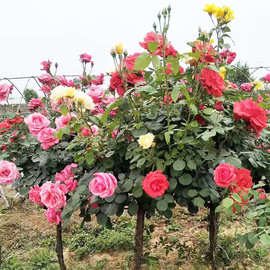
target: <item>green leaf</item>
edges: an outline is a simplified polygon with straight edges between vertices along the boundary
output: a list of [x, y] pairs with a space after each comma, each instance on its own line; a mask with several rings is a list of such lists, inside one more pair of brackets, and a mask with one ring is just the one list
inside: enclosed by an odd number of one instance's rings
[[101, 226], [105, 226], [108, 220], [108, 216], [102, 213], [99, 213], [97, 216], [97, 220], [98, 224], [103, 225]]
[[153, 53], [158, 47], [158, 43], [156, 42], [149, 42], [147, 45], [149, 51]]
[[146, 160], [145, 158], [142, 158], [138, 160], [137, 165], [138, 168], [142, 167], [143, 163], [144, 164]]
[[208, 197], [210, 194], [209, 190], [207, 189], [209, 188], [205, 188], [201, 190], [200, 189], [199, 194], [203, 197]]
[[129, 215], [133, 216], [134, 215], [136, 214], [138, 210], [138, 206], [137, 201], [131, 201], [133, 202], [129, 203], [128, 207], [128, 211]]
[[270, 235], [268, 234], [263, 234], [260, 236], [260, 240], [263, 245], [265, 248], [269, 248], [270, 246]]
[[168, 190], [170, 192], [174, 191], [177, 185], [177, 180], [174, 178], [170, 178], [169, 183], [170, 184]]
[[142, 128], [140, 129], [134, 130], [132, 131], [132, 135], [136, 138], [141, 137], [139, 136], [143, 135], [147, 133], [147, 129], [146, 128]]
[[65, 117], [67, 115], [69, 111], [67, 105], [64, 105], [64, 104], [60, 106], [60, 110], [61, 114], [63, 114]]
[[186, 164], [186, 163], [185, 161], [181, 159], [177, 159], [173, 164], [173, 169], [177, 171], [181, 171], [185, 168]]
[[110, 105], [106, 110], [100, 119], [102, 123], [106, 123], [111, 111], [116, 108], [120, 105], [121, 105], [122, 101], [122, 99], [118, 99], [118, 100]]
[[191, 184], [192, 182], [192, 176], [188, 174], [184, 174], [183, 176], [179, 177], [178, 182], [179, 180], [179, 183], [186, 186], [187, 185]]
[[153, 55], [152, 58], [152, 63], [154, 67], [154, 68], [158, 69], [161, 65], [159, 57], [157, 55]]
[[115, 202], [119, 204], [120, 204], [124, 203], [127, 199], [128, 198], [126, 194], [120, 194], [116, 196]]
[[147, 53], [143, 53], [141, 54], [136, 58], [134, 66], [134, 69], [138, 71], [140, 70], [144, 70], [149, 65], [151, 61], [151, 58], [149, 54]]
[[198, 194], [197, 190], [193, 189], [188, 190], [188, 193], [187, 193], [190, 198], [192, 198], [198, 195]]
[[221, 203], [223, 207], [228, 209], [229, 208], [234, 204], [234, 201], [230, 198], [226, 198], [224, 199], [223, 199]]
[[166, 200], [159, 200], [156, 205], [157, 209], [160, 211], [166, 211], [168, 207], [168, 204]]
[[180, 91], [179, 85], [175, 85], [171, 94], [172, 99], [175, 103], [177, 101], [179, 97]]
[[116, 214], [118, 209], [118, 205], [115, 203], [109, 203], [111, 204], [107, 204], [103, 206], [102, 205], [101, 211], [108, 216], [114, 215]]
[[241, 203], [242, 203], [242, 200], [239, 194], [235, 193], [233, 194], [232, 195], [233, 199], [238, 202]]
[[226, 161], [224, 162], [234, 166], [238, 168], [241, 168], [242, 167], [242, 163], [241, 160], [235, 157], [228, 157], [224, 160]]
[[197, 197], [193, 199], [193, 204], [196, 206], [200, 207], [204, 207], [205, 201], [205, 200], [200, 197]]
[[122, 185], [120, 187], [121, 191], [124, 192], [128, 192], [132, 189], [133, 185], [133, 180], [131, 179], [126, 179]]
[[156, 164], [157, 171], [158, 170], [164, 171], [166, 167], [164, 160], [160, 159], [157, 159]]
[[91, 151], [90, 151], [86, 153], [85, 156], [86, 161], [87, 165], [92, 165], [95, 161], [94, 153]]
[[203, 114], [207, 115], [211, 115], [215, 110], [211, 108], [207, 108], [203, 110]]
[[188, 168], [192, 170], [195, 170], [197, 166], [194, 160], [188, 160], [187, 163]]
[[164, 133], [166, 143], [167, 143], [169, 146], [170, 142], [171, 131], [168, 131]]
[[143, 194], [142, 186], [140, 185], [138, 185], [133, 188], [133, 192], [132, 192], [134, 197], [136, 198], [140, 198]]
[[142, 86], [136, 89], [137, 94], [139, 92], [145, 92], [151, 94], [157, 93], [157, 92], [156, 88], [153, 87], [149, 85], [145, 85], [147, 86]]

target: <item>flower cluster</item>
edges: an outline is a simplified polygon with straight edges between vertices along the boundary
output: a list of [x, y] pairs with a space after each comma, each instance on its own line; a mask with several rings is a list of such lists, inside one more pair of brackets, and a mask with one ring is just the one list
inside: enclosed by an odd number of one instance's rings
[[41, 147], [45, 150], [49, 149], [51, 147], [59, 142], [59, 141], [54, 135], [55, 129], [49, 127], [50, 123], [51, 123], [45, 116], [40, 113], [33, 113], [25, 118], [24, 120], [27, 125], [28, 125], [29, 131], [32, 135], [37, 136], [37, 140], [41, 143]]
[[[253, 185], [251, 174], [251, 171], [247, 169], [243, 168], [239, 169], [235, 167], [232, 165], [226, 163], [222, 163], [217, 167], [216, 168], [214, 172], [214, 179], [217, 186], [224, 188], [229, 188], [230, 193], [233, 194], [237, 193], [242, 201], [239, 201], [235, 200], [233, 196], [232, 197], [235, 203], [241, 206], [247, 204], [248, 202], [248, 194]], [[233, 211], [235, 213], [237, 212], [234, 206]]]
[[46, 207], [45, 215], [50, 223], [59, 224], [61, 221], [61, 210], [65, 207], [67, 199], [66, 194], [70, 192], [75, 190], [77, 186], [77, 180], [74, 180], [74, 174], [72, 169], [77, 168], [77, 164], [70, 164], [63, 169], [60, 173], [56, 173], [55, 178], [56, 183], [49, 182], [45, 182], [41, 187], [37, 185], [31, 188], [29, 192], [29, 199], [38, 205]]
[[233, 10], [230, 9], [230, 7], [226, 6], [221, 7], [217, 6], [214, 4], [206, 4], [205, 8], [203, 10], [209, 14], [210, 16], [214, 15], [219, 21], [229, 22], [234, 19], [234, 14]]

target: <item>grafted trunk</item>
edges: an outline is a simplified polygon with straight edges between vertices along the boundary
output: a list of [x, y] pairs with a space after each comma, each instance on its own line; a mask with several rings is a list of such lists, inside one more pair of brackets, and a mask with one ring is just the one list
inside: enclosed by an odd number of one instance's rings
[[209, 240], [210, 244], [209, 251], [209, 255], [212, 267], [212, 270], [217, 270], [216, 255], [217, 240], [218, 230], [218, 221], [219, 215], [215, 212], [217, 205], [215, 204], [211, 204], [209, 210]]
[[66, 270], [66, 267], [64, 261], [63, 250], [62, 233], [62, 228], [61, 221], [56, 227], [56, 251], [58, 259], [58, 262], [61, 270]]
[[139, 207], [138, 208], [136, 224], [135, 241], [135, 253], [134, 266], [134, 270], [141, 270], [141, 266], [143, 257], [143, 240], [144, 226], [145, 210], [144, 210], [142, 205], [139, 203]]

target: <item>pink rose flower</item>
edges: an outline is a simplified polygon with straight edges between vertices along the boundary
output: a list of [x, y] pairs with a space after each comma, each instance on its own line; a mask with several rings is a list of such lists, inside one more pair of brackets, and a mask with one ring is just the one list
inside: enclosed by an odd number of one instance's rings
[[102, 72], [100, 75], [96, 76], [95, 75], [95, 79], [92, 79], [91, 82], [92, 84], [97, 85], [102, 85], [104, 81], [104, 75]]
[[94, 178], [89, 184], [89, 189], [92, 194], [99, 197], [104, 198], [111, 197], [114, 193], [117, 187], [117, 181], [115, 177], [112, 174], [108, 173], [104, 173], [100, 172], [102, 173], [96, 173], [94, 174]]
[[223, 163], [218, 166], [218, 168], [217, 166], [214, 172], [214, 179], [217, 186], [225, 188], [230, 186], [234, 181], [236, 178], [238, 170], [233, 166], [225, 163]]
[[37, 185], [35, 186], [30, 188], [29, 195], [29, 199], [35, 203], [41, 206], [44, 204], [41, 201], [40, 192], [41, 190], [39, 186]]
[[44, 84], [43, 86], [42, 84], [41, 91], [46, 94], [47, 94], [51, 92], [52, 88], [51, 86]]
[[41, 202], [48, 208], [53, 208], [56, 210], [58, 210], [62, 208], [66, 205], [66, 197], [64, 193], [61, 189], [59, 185], [51, 182], [47, 182], [43, 184], [40, 189], [41, 190], [40, 193]]
[[266, 193], [264, 189], [263, 188], [259, 188], [258, 190], [257, 188], [257, 192], [259, 192], [260, 196], [259, 195], [259, 200], [262, 200], [266, 199]]
[[104, 97], [102, 101], [104, 103], [102, 104], [109, 105], [115, 102], [117, 100], [112, 96], [108, 95]]
[[43, 115], [40, 113], [33, 113], [24, 119], [24, 121], [28, 126], [29, 130], [32, 135], [38, 135], [41, 130], [48, 127], [50, 125], [50, 121]]
[[48, 73], [45, 73], [41, 75], [38, 77], [38, 79], [42, 84], [50, 84], [54, 81], [53, 80], [52, 76]]
[[88, 95], [93, 99], [94, 103], [100, 103], [104, 94], [105, 91], [99, 86], [97, 86], [93, 85], [92, 87], [91, 85], [89, 92], [88, 90]]
[[269, 73], [263, 77], [264, 81], [269, 83], [270, 81], [270, 73]]
[[84, 53], [80, 55], [80, 58], [81, 62], [85, 63], [89, 63], [91, 60], [91, 56], [89, 54], [85, 53]]
[[1, 160], [0, 163], [0, 185], [8, 185], [13, 183], [20, 175], [18, 170], [15, 164], [11, 162], [3, 160]]
[[2, 84], [1, 86], [0, 84], [0, 102], [2, 101], [6, 101], [8, 97], [11, 92], [11, 90], [10, 86], [6, 84]]
[[55, 119], [55, 122], [57, 129], [62, 128], [64, 128], [75, 115], [74, 113], [70, 113], [72, 114], [68, 114], [65, 116], [63, 115]]
[[50, 128], [43, 128], [39, 133], [37, 137], [37, 139], [41, 144], [42, 149], [45, 150], [49, 149], [51, 147], [56, 144], [58, 144], [59, 140], [56, 137], [55, 138], [53, 133], [57, 130], [56, 129]]
[[[70, 191], [74, 191], [76, 188], [78, 184], [78, 180], [74, 180], [74, 176], [75, 176], [72, 170], [78, 167], [78, 165], [74, 163], [71, 164], [66, 166], [60, 173], [56, 173], [55, 177], [56, 183], [61, 185], [61, 188], [65, 194], [69, 192]], [[65, 184], [60, 184], [63, 183]]]
[[43, 61], [41, 62], [42, 68], [41, 70], [48, 71], [49, 71], [51, 66], [52, 62], [48, 60], [49, 61]]
[[92, 134], [96, 136], [99, 134], [99, 129], [96, 125], [92, 125], [91, 124], [90, 129], [85, 127], [81, 128], [82, 136], [85, 137], [92, 135]]
[[252, 90], [252, 84], [250, 83], [243, 83], [243, 85], [242, 83], [240, 87], [242, 91], [249, 92]]
[[36, 109], [37, 108], [42, 107], [43, 103], [42, 105], [42, 100], [39, 98], [32, 98], [29, 102], [27, 106], [28, 106], [28, 110], [32, 111]]
[[61, 211], [57, 211], [53, 208], [49, 208], [45, 211], [45, 215], [48, 221], [48, 222], [58, 225], [61, 221]]

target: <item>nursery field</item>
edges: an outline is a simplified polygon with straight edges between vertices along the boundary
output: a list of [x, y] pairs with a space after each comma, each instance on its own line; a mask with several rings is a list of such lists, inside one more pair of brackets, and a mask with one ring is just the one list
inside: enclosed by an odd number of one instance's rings
[[[146, 221], [145, 244], [145, 255], [143, 269], [193, 270], [203, 270], [211, 269], [207, 257], [208, 244], [207, 219], [207, 211], [202, 211], [196, 215], [192, 215], [184, 208], [177, 207], [174, 211], [173, 219], [166, 219], [159, 216]], [[27, 200], [13, 202], [12, 208], [5, 211], [0, 203], [0, 240], [2, 244], [2, 270], [36, 270], [40, 269], [53, 270], [59, 269], [55, 252], [55, 226], [47, 222], [42, 209], [37, 207]], [[70, 227], [65, 230], [63, 235], [64, 249], [64, 255], [68, 269], [77, 270], [94, 270], [102, 269], [106, 270], [117, 269], [125, 270], [130, 269], [133, 255], [135, 220], [127, 215], [113, 218], [113, 229], [109, 230], [97, 224], [96, 220], [84, 224], [84, 228], [80, 228], [81, 219], [76, 212], [72, 220]], [[228, 269], [265, 270], [270, 269], [270, 256], [268, 251], [257, 246], [252, 249], [246, 249], [239, 244], [238, 235], [245, 232], [251, 224], [245, 224], [239, 215], [232, 220], [225, 218], [221, 219], [221, 225], [218, 246], [219, 269]], [[11, 195], [12, 191], [6, 190], [6, 194]]]

